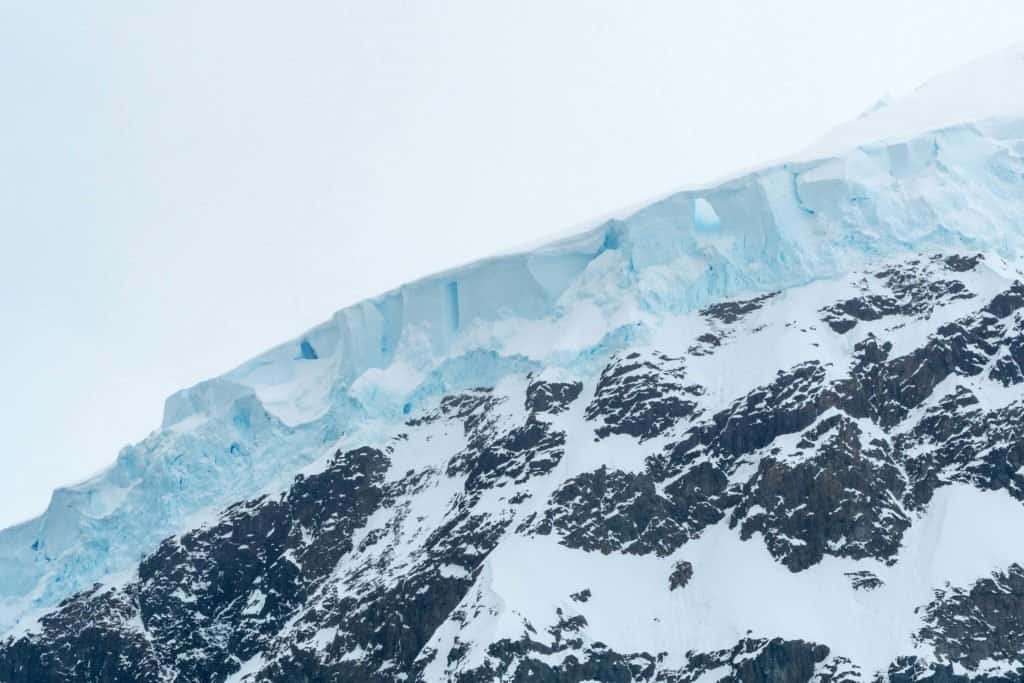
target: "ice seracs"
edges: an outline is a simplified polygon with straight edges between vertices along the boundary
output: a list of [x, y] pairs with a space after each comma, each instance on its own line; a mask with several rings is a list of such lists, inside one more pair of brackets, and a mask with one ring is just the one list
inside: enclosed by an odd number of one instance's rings
[[[319, 666], [354, 677], [393, 670], [434, 680], [457, 673], [469, 681], [564, 665], [570, 655], [644, 681], [650, 671], [732, 667], [780, 652], [817, 670], [841, 671], [840, 656], [866, 674], [945, 666], [955, 648], [927, 634], [919, 613], [941, 580], [970, 586], [1018, 561], [1018, 546], [962, 532], [983, 514], [1011, 520], [1020, 514], [1018, 386], [1024, 379], [1020, 275], [1024, 233], [1024, 89], [1008, 87], [1024, 74], [1024, 49], [1016, 47], [929, 83], [908, 97], [876, 108], [795, 159], [699, 189], [684, 190], [557, 242], [494, 257], [414, 282], [336, 313], [330, 320], [226, 373], [169, 397], [160, 430], [123, 451], [104, 474], [56, 492], [45, 515], [0, 533], [0, 626], [28, 639], [0, 653], [14, 667], [48, 666], [50, 649], [74, 642], [78, 614], [101, 608], [105, 636], [131, 645], [128, 660], [162, 677], [184, 656], [195, 676], [317, 675]], [[544, 557], [563, 571], [534, 594], [517, 584], [522, 557]], [[209, 567], [244, 574], [228, 597], [210, 589]], [[623, 572], [651, 579], [633, 592], [611, 597], [606, 586]], [[178, 621], [153, 617], [161, 610], [195, 626], [200, 641], [182, 650]], [[367, 611], [399, 630], [395, 640], [374, 641]], [[692, 579], [673, 592], [668, 578], [677, 562], [691, 563]], [[782, 598], [800, 612], [792, 621], [779, 616]], [[242, 644], [216, 635], [233, 629], [248, 635]], [[838, 511], [835, 524], [818, 522], [827, 507]], [[945, 604], [928, 609], [937, 617], [957, 611]], [[842, 625], [830, 614], [852, 611]], [[696, 631], [693, 614], [711, 624]]]

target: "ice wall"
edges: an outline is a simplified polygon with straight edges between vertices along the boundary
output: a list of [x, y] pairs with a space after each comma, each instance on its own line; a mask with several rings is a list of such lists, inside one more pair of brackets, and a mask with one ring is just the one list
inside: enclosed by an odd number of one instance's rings
[[679, 192], [566, 239], [528, 251], [495, 257], [424, 279], [337, 312], [330, 320], [221, 376], [169, 397], [161, 429], [120, 454], [112, 467], [92, 480], [56, 491], [43, 516], [0, 533], [0, 628], [7, 628], [30, 609], [48, 605], [110, 573], [127, 570], [162, 538], [195, 522], [203, 513], [271, 486], [332, 449], [339, 439], [397, 429], [406, 414], [457, 388], [497, 383], [505, 376], [554, 366], [585, 373], [599, 366], [602, 351], [630, 342], [637, 319], [647, 325], [726, 297], [783, 288], [842, 273], [884, 255], [888, 259], [906, 252], [956, 250], [989, 251], [1016, 259], [1024, 243], [1024, 120], [1004, 119], [947, 128], [889, 144], [861, 146], [839, 156], [781, 164], [703, 189]]

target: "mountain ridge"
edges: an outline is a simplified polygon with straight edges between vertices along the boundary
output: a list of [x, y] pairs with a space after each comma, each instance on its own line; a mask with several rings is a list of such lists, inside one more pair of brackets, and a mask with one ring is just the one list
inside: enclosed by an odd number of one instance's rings
[[[957, 574], [953, 559], [933, 565], [959, 578], [942, 595], [881, 609], [869, 596], [899, 583], [904, 536], [926, 527], [931, 503], [971, 520], [974, 508], [1013, 517], [1021, 490], [1015, 388], [1024, 378], [1018, 311], [1024, 298], [1018, 284], [1024, 221], [1024, 120], [991, 118], [925, 132], [905, 140], [857, 146], [836, 156], [766, 167], [713, 186], [674, 193], [632, 213], [534, 250], [497, 256], [422, 279], [340, 311], [328, 321], [216, 378], [169, 396], [161, 430], [123, 451], [110, 469], [85, 483], [58, 490], [44, 516], [0, 532], [0, 672], [12, 680], [121, 680], [140, 667], [153, 680], [359, 679], [487, 680], [530, 675], [566, 680], [683, 680], [724, 667], [744, 681], [743, 661], [759, 661], [751, 677], [780, 666], [795, 680], [841, 680], [845, 666], [890, 677], [933, 675], [1010, 676], [1016, 627], [998, 624], [1008, 640], [989, 666], [951, 625], [973, 598], [1018, 585], [1016, 547], [997, 557], [963, 533], [980, 562]], [[818, 576], [837, 596], [897, 625], [884, 633], [901, 646], [874, 660], [864, 643], [806, 614], [803, 622], [761, 621], [742, 605], [720, 619], [716, 638], [702, 641], [682, 617], [703, 604], [732, 605], [705, 576], [727, 570], [713, 552], [695, 562], [706, 544], [746, 555], [761, 574], [734, 578], [733, 589], [763, 576]], [[534, 599], [502, 574], [532, 552], [591, 576], [593, 584]], [[638, 624], [634, 641], [613, 623], [632, 609], [597, 588], [601, 572], [630, 575], [634, 568], [660, 588], [635, 597], [676, 630]], [[396, 632], [382, 641], [372, 635], [374, 620], [337, 621], [338, 609], [373, 612]], [[980, 64], [1024, 64], [1018, 47]], [[387, 617], [390, 608], [417, 624], [409, 634]], [[69, 646], [91, 655], [69, 662], [58, 652]], [[80, 619], [98, 610], [105, 617], [90, 631]], [[225, 587], [205, 572], [212, 568], [235, 578]], [[722, 635], [742, 626], [758, 633], [731, 640]], [[426, 460], [402, 454], [414, 437]], [[780, 585], [799, 603], [801, 583]], [[621, 649], [597, 647], [609, 633]], [[666, 632], [693, 646], [681, 653]], [[116, 644], [124, 663], [102, 654]], [[255, 585], [275, 580], [276, 597]], [[403, 592], [408, 581], [430, 599]], [[240, 642], [223, 634], [252, 629]]]
[[[948, 659], [979, 681], [1016, 670], [1012, 654], [1024, 633], [1002, 627], [1006, 641], [990, 663], [971, 646], [974, 623], [999, 625], [998, 615], [972, 594], [1014, 599], [1021, 548], [1009, 531], [1024, 520], [1024, 432], [1020, 431], [1024, 290], [977, 254], [914, 258], [766, 297], [703, 308], [684, 326], [692, 343], [681, 357], [630, 342], [572, 382], [560, 372], [508, 375], [492, 388], [465, 389], [408, 418], [399, 432], [381, 442], [337, 450], [321, 468], [295, 478], [286, 492], [238, 502], [201, 527], [167, 539], [121, 585], [99, 584], [67, 601], [0, 650], [0, 673], [11, 680], [688, 680], [713, 671], [749, 680], [868, 680], [879, 671], [898, 681], [904, 670], [939, 674]], [[721, 383], [707, 369], [736, 364], [767, 344], [791, 349], [779, 367], [749, 361]]]

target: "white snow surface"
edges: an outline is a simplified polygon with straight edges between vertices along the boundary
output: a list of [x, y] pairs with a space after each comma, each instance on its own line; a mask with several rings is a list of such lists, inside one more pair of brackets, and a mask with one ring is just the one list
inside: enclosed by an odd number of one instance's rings
[[[789, 161], [706, 187], [682, 191], [575, 235], [523, 252], [501, 255], [417, 281], [337, 312], [330, 320], [225, 374], [169, 397], [161, 429], [120, 453], [112, 467], [90, 480], [56, 491], [44, 515], [0, 532], [0, 633], [102, 577], [129, 569], [164, 537], [198, 523], [232, 501], [273, 489], [340, 446], [382, 440], [399, 429], [406, 415], [429, 407], [447, 392], [542, 372], [592, 380], [611, 352], [626, 346], [685, 350], [709, 325], [693, 312], [723, 298], [785, 290], [750, 320], [750, 330], [733, 338], [736, 362], [729, 373], [713, 376], [700, 358], [689, 360], [689, 372], [709, 389], [701, 399], [710, 407], [725, 405], [746, 389], [770, 380], [775, 370], [804, 360], [845, 358], [872, 325], [822, 347], [814, 333], [820, 319], [786, 320], [787, 302], [833, 301], [857, 289], [852, 275], [865, 266], [922, 252], [985, 252], [988, 257], [975, 291], [990, 293], [1013, 277], [1024, 250], [1024, 87], [1024, 49], [1016, 47], [924, 85], [905, 100], [881, 107], [833, 133], [821, 145]], [[825, 561], [796, 583], [762, 551], [717, 529], [682, 550], [695, 566], [695, 587], [733, 571], [732, 580], [684, 593], [703, 596], [698, 604], [683, 596], [653, 605], [642, 584], [649, 579], [664, 584], [664, 565], [645, 558], [589, 557], [534, 538], [525, 556], [544, 556], [567, 567], [556, 581], [569, 581], [578, 569], [600, 586], [626, 585], [621, 598], [595, 588], [595, 602], [626, 615], [607, 625], [628, 650], [631, 639], [650, 634], [653, 615], [671, 622], [676, 634], [698, 644], [724, 639], [730, 619], [702, 631], [688, 617], [738, 608], [740, 596], [722, 595], [725, 586], [742, 593], [755, 580], [768, 583], [786, 608], [740, 615], [767, 632], [789, 633], [797, 622], [873, 662], [891, 649], [880, 624], [903, 628], [906, 608], [936, 576], [976, 578], [998, 561], [1023, 557], [1015, 544], [1000, 545], [969, 524], [982, 518], [1020, 525], [1020, 510], [1000, 495], [949, 489], [935, 499], [925, 519], [913, 528], [897, 566], [876, 568], [887, 589], [862, 595], [838, 588], [839, 561]], [[480, 587], [491, 600], [519, 601], [525, 582], [515, 585], [511, 542], [490, 559]], [[569, 445], [561, 468], [593, 469], [602, 459], [619, 468], [630, 468], [611, 438], [598, 450]], [[851, 614], [841, 633], [813, 614], [818, 599]], [[921, 326], [905, 333], [893, 332], [893, 343], [903, 348], [923, 340]], [[519, 618], [498, 611], [497, 631]], [[582, 421], [577, 409], [557, 419]]]
[[804, 152], [807, 157], [819, 157], [844, 152], [857, 146], [882, 141], [889, 142], [908, 139], [924, 131], [935, 130], [963, 123], [998, 118], [1017, 118], [1024, 114], [1024, 48], [1022, 43], [981, 58], [926, 82], [907, 95], [895, 101], [882, 100], [855, 120], [837, 127]]
[[[772, 559], [757, 536], [744, 542], [725, 520], [666, 559], [651, 555], [601, 554], [566, 548], [550, 536], [506, 536], [492, 554], [460, 608], [476, 618], [459, 630], [449, 621], [433, 638], [435, 648], [455, 637], [480, 646], [461, 664], [468, 669], [484, 663], [486, 645], [504, 638], [519, 640], [529, 623], [533, 641], [555, 644], [546, 631], [558, 622], [557, 608], [565, 618], [583, 614], [589, 627], [582, 633], [593, 634], [615, 652], [669, 652], [661, 664], [669, 669], [684, 665], [686, 651], [707, 652], [730, 648], [745, 636], [798, 639], [826, 644], [861, 667], [868, 681], [899, 655], [917, 654], [931, 660], [933, 653], [919, 650], [910, 637], [921, 622], [914, 609], [932, 600], [935, 589], [948, 585], [967, 585], [1024, 558], [1024, 538], [1014, 531], [1024, 524], [1024, 506], [1004, 492], [985, 492], [960, 484], [941, 489], [908, 533], [895, 564], [830, 557], [803, 572], [794, 573]], [[668, 576], [676, 560], [691, 561], [694, 576], [684, 589], [667, 593]], [[845, 572], [869, 570], [886, 583], [874, 591], [855, 590]], [[428, 670], [427, 680], [445, 680], [444, 660], [437, 657]], [[574, 601], [569, 596], [587, 588], [592, 592], [585, 604]], [[551, 660], [559, 664], [569, 653], [562, 653]]]

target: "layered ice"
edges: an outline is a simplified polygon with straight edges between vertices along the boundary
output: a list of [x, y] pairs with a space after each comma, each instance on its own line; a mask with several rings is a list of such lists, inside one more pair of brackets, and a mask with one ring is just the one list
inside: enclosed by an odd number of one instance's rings
[[[1024, 74], [1022, 50], [1017, 48], [916, 91], [905, 103], [888, 104], [838, 132], [812, 153], [708, 187], [681, 191], [566, 238], [533, 249], [498, 256], [429, 277], [337, 312], [330, 320], [225, 374], [169, 397], [161, 427], [143, 441], [122, 451], [109, 469], [88, 481], [56, 491], [44, 515], [0, 533], [0, 629], [108, 575], [126, 570], [161, 539], [230, 502], [271, 488], [339, 446], [367, 434], [398, 430], [406, 416], [455, 389], [498, 383], [505, 376], [546, 368], [576, 373], [657, 329], [662, 321], [727, 297], [778, 290], [845, 273], [880, 258], [925, 251], [987, 251], [1015, 262], [1024, 249], [1024, 90], [1012, 87]], [[967, 83], [975, 99], [966, 110], [945, 107]], [[982, 94], [978, 84], [990, 83], [1001, 92]], [[935, 109], [946, 113], [936, 119], [917, 114]]]

